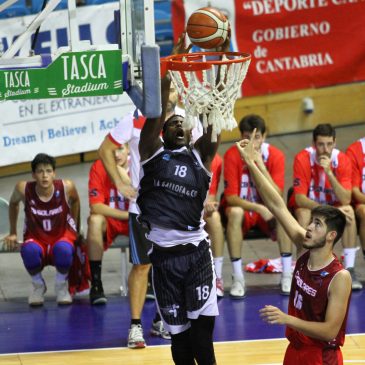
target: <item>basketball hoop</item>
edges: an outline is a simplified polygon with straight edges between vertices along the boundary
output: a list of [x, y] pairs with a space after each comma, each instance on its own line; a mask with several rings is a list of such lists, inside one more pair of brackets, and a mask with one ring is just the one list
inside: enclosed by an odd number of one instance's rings
[[185, 122], [187, 128], [195, 128], [198, 115], [202, 115], [203, 126], [205, 130], [211, 124], [213, 128], [212, 139], [213, 143], [222, 130], [231, 130], [238, 125], [234, 117], [234, 104], [239, 95], [240, 87], [247, 73], [251, 57], [249, 54], [238, 52], [197, 52], [195, 53], [173, 55], [166, 58], [163, 65], [170, 73], [173, 82], [179, 95], [184, 103], [185, 109]]

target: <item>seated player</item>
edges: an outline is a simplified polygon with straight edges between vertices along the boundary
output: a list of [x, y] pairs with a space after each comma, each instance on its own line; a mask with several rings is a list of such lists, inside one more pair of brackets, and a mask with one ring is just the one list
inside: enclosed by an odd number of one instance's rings
[[[356, 217], [358, 221], [359, 227], [359, 235], [363, 253], [365, 259], [365, 136], [352, 144], [347, 148], [346, 154], [349, 158], [351, 162], [352, 168], [352, 201], [355, 212]], [[360, 281], [357, 288], [361, 289], [363, 285]]]
[[[101, 277], [103, 252], [112, 244], [114, 239], [119, 235], [123, 235], [128, 236], [128, 200], [119, 192], [107, 173], [101, 160], [97, 160], [91, 167], [89, 175], [89, 196], [90, 214], [88, 221], [87, 241], [91, 275], [90, 303], [93, 305], [104, 304], [108, 301], [104, 293]], [[130, 184], [130, 180], [128, 174], [128, 145], [124, 144], [114, 151], [115, 160], [121, 178], [126, 184]]]
[[[351, 164], [346, 154], [335, 148], [336, 140], [336, 130], [329, 124], [318, 124], [313, 131], [313, 145], [304, 149], [295, 156], [293, 172], [293, 187], [294, 191], [289, 203], [299, 223], [303, 227], [307, 227], [310, 217], [311, 209], [322, 204], [332, 205], [341, 209], [346, 216], [346, 225], [342, 240], [344, 251], [344, 266], [352, 275], [352, 290], [360, 290], [363, 286], [358, 280], [354, 272], [356, 251], [356, 224], [354, 212], [351, 206], [352, 180]], [[302, 248], [297, 247], [299, 251]]]
[[[277, 225], [277, 235], [274, 230], [276, 224], [273, 216], [263, 203], [246, 166], [240, 155], [236, 145], [226, 151], [224, 158], [224, 174], [225, 186], [222, 207], [227, 219], [226, 236], [232, 267], [232, 285], [230, 291], [230, 296], [237, 299], [243, 298], [245, 294], [245, 284], [241, 258], [242, 242], [244, 236], [252, 227], [256, 227], [274, 239], [278, 238], [283, 269], [281, 280], [281, 294], [289, 295], [291, 282], [292, 244], [280, 225]], [[285, 163], [285, 156], [279, 149], [265, 142], [266, 132], [265, 120], [257, 115], [246, 115], [239, 124], [242, 139], [250, 138], [255, 128], [257, 133], [254, 137], [255, 147], [259, 154], [258, 167], [273, 184], [278, 192], [282, 195], [284, 187]]]
[[17, 243], [17, 224], [20, 201], [24, 204], [25, 217], [24, 230], [24, 242], [21, 246], [20, 250], [24, 265], [31, 277], [33, 288], [28, 300], [30, 306], [41, 306], [44, 302], [44, 295], [47, 289], [46, 284], [42, 276], [42, 270], [47, 265], [52, 265], [56, 267], [55, 289], [57, 304], [64, 305], [73, 303], [68, 288], [68, 274], [73, 261], [74, 247], [79, 225], [80, 203], [78, 193], [74, 184], [71, 180], [57, 180], [55, 170], [56, 166], [55, 159], [48, 155], [41, 153], [36, 155], [31, 164], [33, 181], [19, 181], [16, 185], [10, 199], [9, 209], [10, 233], [4, 240], [5, 249], [13, 250]]
[[212, 253], [213, 253], [216, 276], [217, 276], [216, 283], [217, 286], [216, 291], [218, 297], [224, 297], [224, 285], [222, 271], [224, 258], [223, 254], [224, 246], [224, 231], [219, 210], [218, 211], [219, 203], [217, 200], [217, 192], [222, 169], [222, 157], [217, 153], [214, 158], [211, 165], [212, 175], [212, 179], [208, 195], [206, 205], [205, 203], [204, 219], [206, 223], [205, 229], [208, 233], [211, 241]]

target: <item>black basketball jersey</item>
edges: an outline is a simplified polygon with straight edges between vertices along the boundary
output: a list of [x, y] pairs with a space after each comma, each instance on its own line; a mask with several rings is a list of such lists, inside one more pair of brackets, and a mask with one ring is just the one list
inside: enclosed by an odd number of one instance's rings
[[191, 149], [184, 147], [177, 150], [170, 150], [164, 149], [153, 158], [142, 165], [143, 172], [143, 176], [140, 182], [140, 186], [137, 203], [141, 212], [139, 220], [148, 224], [154, 224], [166, 228], [189, 231], [198, 230], [201, 224], [205, 200], [209, 189], [211, 175], [202, 165]]

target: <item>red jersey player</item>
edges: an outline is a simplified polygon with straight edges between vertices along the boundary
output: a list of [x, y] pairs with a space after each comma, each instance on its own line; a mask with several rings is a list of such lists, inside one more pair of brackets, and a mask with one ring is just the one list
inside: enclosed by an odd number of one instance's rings
[[217, 297], [224, 297], [224, 290], [222, 272], [223, 266], [224, 232], [221, 220], [221, 216], [218, 208], [219, 204], [217, 198], [217, 194], [222, 168], [222, 157], [217, 153], [214, 158], [211, 165], [212, 179], [205, 207], [204, 219], [206, 223], [205, 228], [209, 235], [211, 242], [212, 251], [214, 259], [215, 269], [217, 278], [216, 282], [217, 286]]
[[362, 248], [364, 256], [365, 258], [365, 136], [352, 144], [347, 148], [346, 154], [349, 158], [351, 162], [352, 168], [352, 192], [353, 204], [355, 211], [356, 216], [359, 222], [359, 235]]
[[[101, 304], [105, 304], [107, 300], [104, 294], [101, 275], [103, 252], [111, 245], [115, 237], [119, 235], [128, 235], [128, 209], [129, 203], [127, 199], [119, 192], [107, 173], [101, 160], [97, 160], [91, 167], [89, 175], [89, 202], [91, 214], [88, 219], [88, 225], [87, 240], [91, 274], [91, 280], [90, 301], [92, 305]], [[115, 161], [121, 178], [126, 184], [130, 184], [130, 179], [128, 175], [128, 146], [124, 144], [114, 151]]]
[[80, 201], [75, 185], [71, 180], [55, 180], [55, 158], [45, 154], [37, 154], [31, 163], [33, 181], [19, 181], [16, 185], [10, 199], [9, 211], [10, 225], [10, 233], [4, 240], [5, 247], [10, 250], [15, 248], [17, 240], [17, 222], [20, 202], [23, 202], [25, 214], [24, 241], [20, 250], [24, 265], [32, 279], [33, 289], [28, 301], [31, 306], [43, 305], [46, 285], [41, 273], [45, 265], [54, 265], [56, 269], [55, 289], [58, 304], [69, 304], [73, 302], [69, 293], [67, 279], [69, 270], [73, 261], [74, 245], [79, 225]]
[[307, 251], [297, 260], [289, 300], [289, 310], [287, 315], [276, 307], [271, 305], [267, 305], [259, 311], [261, 316], [267, 323], [287, 325], [286, 336], [289, 341], [283, 363], [285, 365], [308, 365], [343, 364], [342, 354], [340, 348], [344, 344], [346, 323], [351, 293], [351, 276], [349, 272], [343, 269], [342, 265], [333, 253], [333, 246], [341, 237], [344, 231], [346, 223], [346, 217], [340, 209], [326, 205], [319, 205], [311, 210], [310, 220], [305, 230], [295, 219], [288, 210], [284, 201], [271, 182], [260, 170], [256, 164], [257, 158], [253, 140], [242, 140], [237, 144], [241, 154], [245, 161], [258, 190], [263, 200], [272, 213], [283, 226], [292, 240], [298, 245], [302, 245]]
[[[245, 294], [245, 288], [241, 256], [242, 242], [244, 235], [250, 228], [257, 226], [269, 236], [274, 236], [272, 224], [274, 220], [272, 214], [263, 203], [247, 168], [245, 163], [242, 159], [235, 145], [226, 151], [224, 158], [224, 179], [225, 185], [223, 207], [227, 218], [226, 237], [232, 264], [233, 280], [230, 295], [235, 298], [242, 298]], [[284, 154], [277, 148], [265, 142], [266, 132], [265, 120], [257, 115], [247, 115], [238, 123], [242, 138], [250, 138], [256, 127], [255, 142], [255, 147], [261, 157], [258, 161], [258, 166], [265, 175], [273, 184], [278, 192], [282, 194], [284, 189], [285, 159]], [[281, 294], [289, 294], [291, 282], [292, 244], [279, 224], [277, 234], [283, 265], [283, 274], [281, 280]]]
[[[347, 220], [345, 230], [342, 241], [344, 249], [344, 267], [350, 271], [353, 282], [352, 286], [354, 290], [362, 289], [362, 285], [357, 279], [354, 272], [356, 249], [356, 223], [353, 209], [350, 204], [351, 200], [352, 178], [351, 164], [347, 156], [339, 150], [335, 148], [336, 136], [335, 129], [329, 124], [319, 124], [313, 131], [313, 145], [298, 153], [295, 157], [294, 161], [293, 184], [294, 192], [289, 204], [294, 210], [296, 218], [302, 227], [306, 227], [309, 221], [311, 209], [322, 204], [326, 204], [335, 206], [342, 210], [347, 216]], [[302, 249], [298, 246], [298, 250]]]

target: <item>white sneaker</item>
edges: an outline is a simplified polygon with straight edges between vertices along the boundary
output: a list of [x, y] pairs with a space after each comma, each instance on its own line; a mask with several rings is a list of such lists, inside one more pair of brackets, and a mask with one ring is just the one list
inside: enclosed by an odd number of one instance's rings
[[355, 271], [353, 267], [350, 267], [346, 269], [350, 272], [352, 280], [352, 290], [355, 291], [361, 290], [363, 289], [363, 285], [358, 279], [355, 273]]
[[230, 291], [230, 296], [235, 299], [240, 299], [244, 297], [245, 295], [245, 284], [244, 277], [238, 277], [234, 275], [232, 277], [232, 285]]
[[281, 280], [280, 279], [281, 293], [283, 295], [288, 295], [290, 294], [292, 279], [292, 274], [290, 273], [282, 273]]
[[141, 325], [139, 324], [135, 324], [130, 326], [132, 327], [129, 329], [128, 342], [128, 347], [132, 349], [144, 348], [146, 346], [145, 341], [143, 335], [143, 330]]
[[56, 282], [55, 285], [55, 290], [57, 298], [56, 299], [58, 304], [61, 305], [68, 305], [72, 303], [72, 298], [70, 294], [68, 289], [68, 285], [67, 281], [62, 281], [64, 282]]
[[170, 340], [171, 339], [171, 335], [170, 334], [164, 327], [162, 320], [155, 322], [152, 323], [151, 331], [150, 331], [152, 335], [161, 337], [164, 339]]
[[28, 302], [30, 306], [42, 306], [44, 302], [44, 294], [46, 293], [47, 289], [44, 279], [41, 283], [32, 282], [33, 288], [31, 293], [28, 299]]
[[218, 298], [220, 298], [224, 297], [224, 283], [222, 278], [217, 278], [216, 281], [216, 293]]

